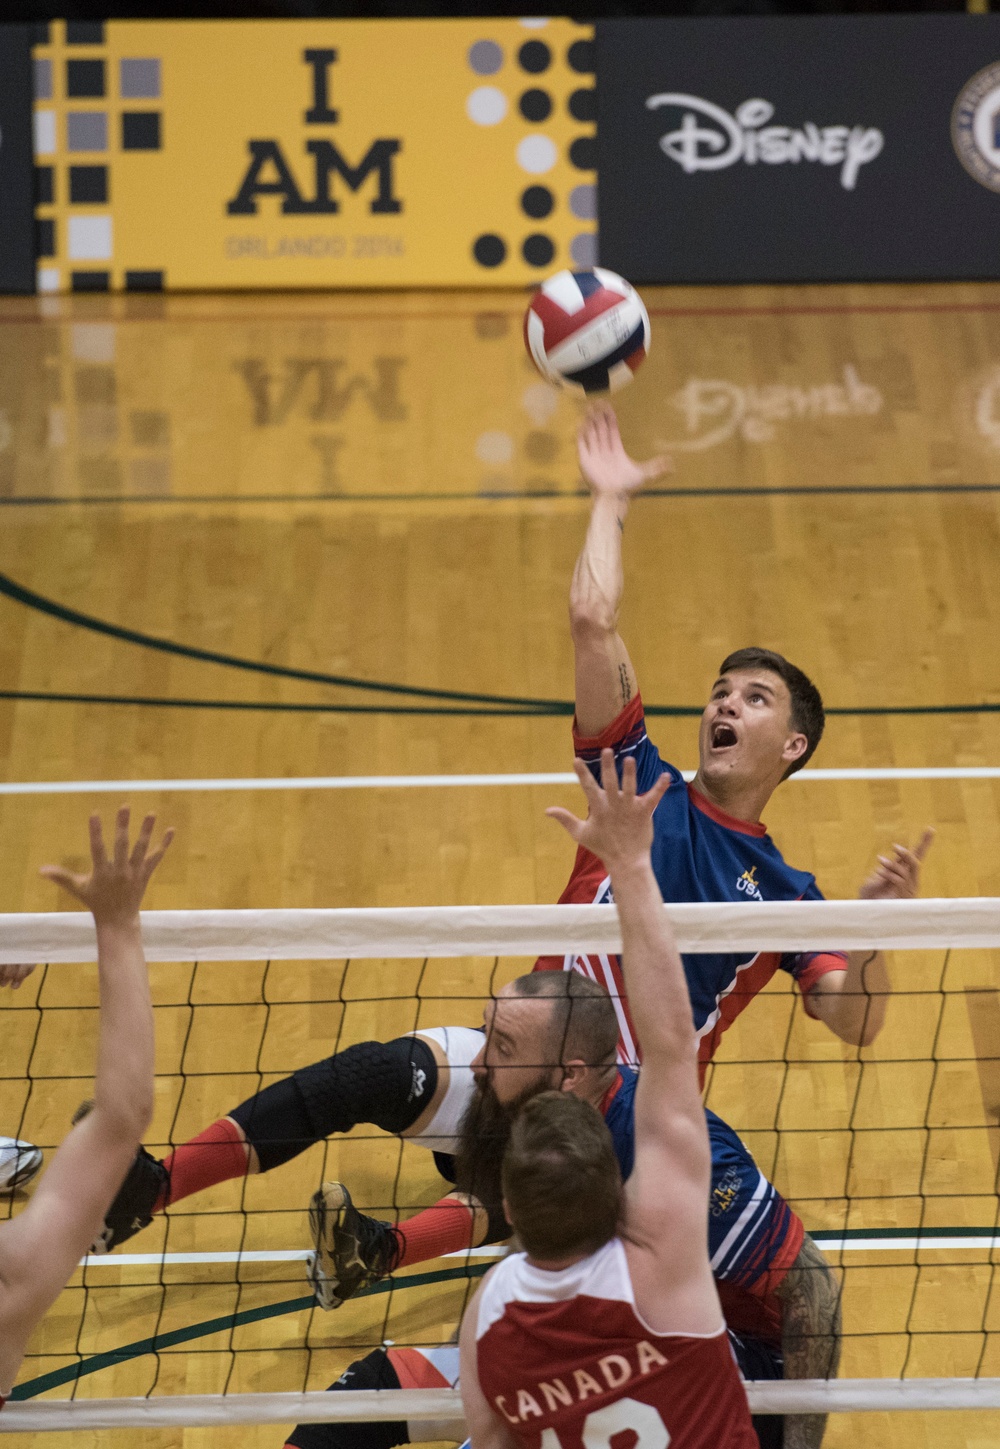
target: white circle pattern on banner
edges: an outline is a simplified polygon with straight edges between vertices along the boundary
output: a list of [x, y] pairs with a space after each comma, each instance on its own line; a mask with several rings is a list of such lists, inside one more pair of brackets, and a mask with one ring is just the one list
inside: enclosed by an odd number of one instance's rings
[[507, 99], [501, 90], [491, 86], [482, 86], [471, 92], [466, 101], [466, 111], [470, 120], [481, 126], [493, 126], [502, 121], [507, 114], [508, 106]]
[[536, 175], [548, 172], [556, 163], [558, 156], [556, 145], [549, 137], [539, 134], [532, 134], [523, 138], [517, 148], [517, 161], [523, 171]]
[[957, 98], [952, 112], [951, 129], [952, 141], [958, 158], [968, 173], [978, 182], [989, 189], [1000, 193], [1000, 63], [994, 63], [980, 71], [964, 86]]

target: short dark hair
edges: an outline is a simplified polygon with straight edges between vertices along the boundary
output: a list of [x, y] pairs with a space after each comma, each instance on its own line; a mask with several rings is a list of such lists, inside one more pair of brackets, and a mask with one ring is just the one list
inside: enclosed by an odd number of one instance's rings
[[604, 1065], [614, 1060], [618, 1042], [618, 1024], [612, 999], [604, 986], [574, 971], [537, 971], [516, 979], [510, 984], [517, 996], [552, 1000], [552, 1038], [557, 1057], [553, 1065], [580, 1059], [590, 1066]]
[[784, 779], [802, 768], [812, 756], [821, 740], [825, 725], [825, 713], [820, 692], [805, 673], [777, 652], [757, 646], [749, 646], [730, 653], [720, 667], [720, 676], [736, 671], [764, 669], [778, 675], [788, 687], [791, 703], [791, 722], [795, 730], [805, 734], [808, 742], [806, 752], [787, 769]]
[[608, 1127], [597, 1109], [569, 1092], [545, 1091], [525, 1103], [515, 1119], [503, 1161], [502, 1187], [511, 1223], [525, 1251], [540, 1261], [557, 1261], [573, 1254], [595, 1252], [617, 1233], [622, 1205], [621, 1175]]

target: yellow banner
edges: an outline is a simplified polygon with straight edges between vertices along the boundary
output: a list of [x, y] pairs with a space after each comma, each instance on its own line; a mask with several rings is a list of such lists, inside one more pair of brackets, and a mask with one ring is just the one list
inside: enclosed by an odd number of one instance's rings
[[596, 192], [592, 29], [564, 20], [439, 21], [111, 22], [104, 26], [52, 24], [48, 44], [36, 47], [35, 161], [41, 169], [39, 290], [519, 285], [563, 267], [596, 261]]

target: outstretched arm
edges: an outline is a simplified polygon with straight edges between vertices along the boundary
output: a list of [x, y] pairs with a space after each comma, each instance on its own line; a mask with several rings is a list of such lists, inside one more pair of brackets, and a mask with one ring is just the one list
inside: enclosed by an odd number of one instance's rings
[[[891, 986], [884, 954], [880, 951], [856, 951], [848, 953], [848, 970], [830, 972], [820, 978], [809, 994], [810, 1009], [841, 1039], [853, 1045], [868, 1045], [875, 1040], [884, 1025]], [[934, 838], [934, 829], [928, 828], [913, 851], [899, 844], [893, 847], [893, 857], [878, 856], [878, 865], [859, 890], [859, 899], [903, 899], [918, 895], [921, 865]]]
[[655, 1258], [655, 1270], [642, 1293], [651, 1292], [657, 1304], [657, 1331], [715, 1332], [722, 1318], [709, 1264], [706, 1211], [712, 1158], [697, 1076], [697, 1043], [683, 966], [670, 929], [650, 859], [653, 813], [670, 781], [664, 775], [646, 795], [637, 796], [635, 759], [625, 758], [620, 788], [612, 750], [604, 749], [601, 759], [602, 789], [579, 759], [574, 766], [588, 800], [589, 816], [585, 823], [560, 808], [548, 810], [580, 844], [598, 856], [609, 870], [622, 932], [622, 966], [630, 1007], [644, 1054], [635, 1100], [635, 1167], [626, 1185], [627, 1237]]
[[93, 1109], [69, 1133], [44, 1174], [27, 1209], [0, 1229], [0, 1392], [10, 1390], [30, 1333], [57, 1297], [99, 1230], [105, 1211], [119, 1187], [152, 1114], [154, 1059], [153, 1021], [138, 909], [147, 883], [173, 836], [168, 830], [159, 849], [149, 852], [155, 817], [146, 816], [134, 847], [129, 851], [129, 810], [118, 811], [112, 858], [106, 855], [99, 816], [90, 817], [90, 838], [93, 867], [90, 876], [77, 876], [60, 867], [44, 867], [42, 873], [71, 892], [92, 910], [97, 930], [100, 998], [99, 1033]]
[[629, 458], [623, 447], [614, 410], [609, 404], [597, 404], [589, 410], [578, 433], [578, 452], [581, 470], [592, 492], [593, 506], [586, 539], [575, 568], [570, 591], [570, 616], [575, 659], [577, 729], [584, 736], [598, 736], [633, 697], [638, 687], [633, 665], [616, 627], [624, 583], [622, 560], [622, 535], [631, 497], [643, 484], [668, 470], [670, 460], [660, 457], [640, 465]]

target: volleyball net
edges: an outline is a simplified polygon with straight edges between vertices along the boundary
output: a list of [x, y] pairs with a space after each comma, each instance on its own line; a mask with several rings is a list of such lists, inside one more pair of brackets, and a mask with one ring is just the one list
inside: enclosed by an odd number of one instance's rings
[[[1000, 1409], [1000, 1218], [998, 1212], [1000, 1009], [993, 952], [1000, 948], [1000, 899], [674, 905], [665, 908], [684, 953], [885, 949], [895, 953], [888, 1025], [871, 1046], [848, 1047], [807, 1016], [789, 978], [780, 972], [726, 1034], [706, 1082], [706, 1102], [739, 1133], [820, 1246], [843, 1289], [841, 1378], [749, 1384], [754, 1412], [792, 1414], [904, 1409]], [[428, 1347], [451, 1340], [469, 1296], [499, 1249], [477, 1249], [399, 1272], [328, 1314], [317, 1310], [305, 1279], [307, 1200], [322, 1180], [345, 1180], [363, 1211], [401, 1221], [447, 1192], [427, 1150], [360, 1126], [265, 1174], [226, 1182], [176, 1204], [116, 1253], [84, 1261], [28, 1355], [0, 1431], [407, 1420], [412, 1437], [461, 1437], [461, 1403], [454, 1390], [325, 1392], [350, 1363], [384, 1343]], [[142, 917], [158, 1027], [157, 1108], [147, 1147], [160, 1158], [264, 1086], [352, 1044], [435, 1026], [481, 1024], [484, 1001], [541, 955], [605, 955], [621, 948], [614, 906], [524, 907], [148, 912]], [[10, 1000], [0, 1092], [0, 1130], [53, 1148], [92, 1079], [97, 1020], [96, 943], [89, 914], [0, 915], [0, 962], [46, 962]]]

